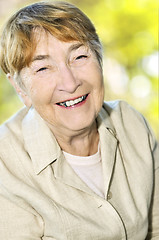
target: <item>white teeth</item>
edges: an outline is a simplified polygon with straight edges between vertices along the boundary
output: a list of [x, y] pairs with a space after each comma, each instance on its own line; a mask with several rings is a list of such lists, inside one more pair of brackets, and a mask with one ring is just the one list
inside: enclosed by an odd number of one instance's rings
[[83, 96], [74, 100], [67, 101], [59, 104], [62, 106], [69, 107], [74, 105], [84, 100], [85, 98], [85, 96]]
[[66, 106], [70, 107], [68, 106], [70, 106], [70, 102], [68, 101], [66, 101]]

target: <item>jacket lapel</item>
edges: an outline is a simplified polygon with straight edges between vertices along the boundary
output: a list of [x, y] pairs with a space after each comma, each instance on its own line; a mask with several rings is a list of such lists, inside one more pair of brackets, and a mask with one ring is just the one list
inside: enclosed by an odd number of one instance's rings
[[112, 179], [113, 171], [115, 163], [117, 147], [117, 140], [114, 136], [109, 129], [104, 129], [104, 127], [102, 127], [99, 129], [100, 135], [101, 153], [102, 162], [103, 174], [105, 190], [105, 198], [107, 198], [108, 193], [111, 180]]
[[114, 128], [110, 117], [110, 113], [108, 114], [106, 110], [103, 108], [102, 108], [99, 114], [97, 119], [98, 129], [100, 137], [101, 152], [102, 164], [103, 170], [103, 174], [105, 190], [105, 198], [107, 198], [108, 193], [110, 184], [111, 182], [113, 172], [116, 158], [117, 147], [118, 145], [118, 141], [116, 137], [116, 132]]

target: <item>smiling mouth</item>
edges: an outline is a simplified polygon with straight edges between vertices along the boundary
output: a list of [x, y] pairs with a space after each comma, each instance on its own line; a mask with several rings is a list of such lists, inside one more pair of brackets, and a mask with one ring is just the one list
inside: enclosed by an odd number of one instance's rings
[[85, 101], [88, 96], [88, 94], [85, 95], [80, 97], [79, 97], [73, 100], [68, 100], [64, 102], [57, 103], [57, 105], [62, 106], [67, 108], [68, 107], [72, 107], [78, 104], [83, 102], [84, 101]]

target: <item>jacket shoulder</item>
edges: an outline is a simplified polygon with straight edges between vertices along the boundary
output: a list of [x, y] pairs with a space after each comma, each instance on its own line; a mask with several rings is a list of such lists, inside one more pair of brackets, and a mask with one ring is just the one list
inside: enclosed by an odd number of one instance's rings
[[[143, 150], [144, 149], [145, 155], [147, 151], [147, 157], [148, 155], [148, 151], [155, 153], [157, 155], [159, 154], [158, 150], [158, 143], [154, 134], [149, 124], [142, 114], [135, 109], [125, 101], [112, 101], [110, 102], [104, 102], [103, 107], [109, 116], [111, 120], [113, 126], [115, 130], [115, 133], [120, 143], [121, 143], [128, 148], [128, 146], [129, 142], [132, 147], [133, 145], [135, 149], [140, 151], [142, 156]], [[159, 160], [157, 164], [156, 162], [156, 167], [159, 167]]]
[[145, 119], [141, 113], [139, 112], [134, 108], [126, 102], [121, 100], [114, 100], [116, 101], [112, 101], [104, 102], [103, 107], [105, 110], [109, 115], [112, 120], [118, 125], [119, 123], [123, 125], [128, 126], [129, 124], [133, 126], [132, 127], [134, 126], [135, 122], [142, 124], [146, 131], [148, 125]]
[[19, 110], [19, 111], [6, 121], [0, 126], [0, 143], [1, 145], [3, 141], [8, 138], [8, 140], [14, 136], [16, 138], [20, 138], [21, 136], [21, 130], [22, 122], [28, 111], [29, 110], [25, 107]]
[[139, 142], [141, 143], [144, 141], [148, 141], [153, 146], [155, 141], [156, 143], [156, 139], [154, 134], [149, 124], [142, 114], [135, 109], [130, 105], [127, 102], [123, 101], [115, 100], [117, 101], [104, 102], [103, 107], [109, 116], [111, 120], [113, 126], [116, 132], [116, 133], [120, 139], [125, 137], [133, 142], [135, 142], [139, 144]]

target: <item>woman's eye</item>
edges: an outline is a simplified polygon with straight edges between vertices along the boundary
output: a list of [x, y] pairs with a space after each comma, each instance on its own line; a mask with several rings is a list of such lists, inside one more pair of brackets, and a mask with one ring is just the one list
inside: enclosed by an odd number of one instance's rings
[[47, 70], [47, 67], [43, 67], [39, 69], [36, 71], [39, 72]]
[[79, 67], [85, 65], [89, 57], [89, 55], [87, 54], [80, 54], [82, 55], [78, 55], [74, 56], [70, 62], [70, 65], [75, 67]]
[[83, 59], [87, 58], [87, 55], [81, 55], [77, 57], [76, 60]]

